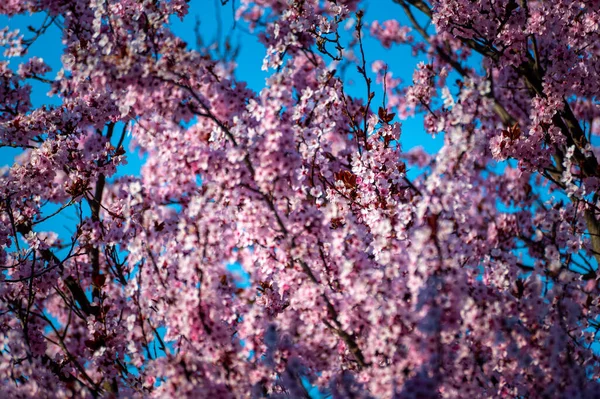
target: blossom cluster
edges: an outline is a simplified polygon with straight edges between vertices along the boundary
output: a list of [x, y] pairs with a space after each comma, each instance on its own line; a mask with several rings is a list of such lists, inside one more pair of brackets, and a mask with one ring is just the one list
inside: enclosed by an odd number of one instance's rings
[[[0, 62], [0, 145], [21, 150], [14, 163], [0, 172], [0, 397], [308, 398], [311, 386], [335, 398], [599, 397], [600, 391], [598, 262], [600, 258], [599, 169], [592, 135], [598, 135], [599, 106], [600, 5], [599, 1], [391, 0], [412, 27], [399, 20], [370, 23], [358, 0], [243, 0], [235, 15], [258, 35], [266, 47], [265, 67], [271, 75], [258, 93], [236, 79], [221, 59], [191, 49], [171, 31], [169, 21], [188, 13], [187, 1], [91, 0], [31, 0], [2, 2], [0, 12], [7, 15], [41, 11], [56, 19], [63, 31], [62, 69], [50, 81], [48, 64], [34, 56], [14, 69]], [[407, 44], [428, 60], [418, 65], [407, 87], [381, 59], [368, 64], [362, 47], [366, 28], [385, 48]], [[434, 154], [403, 148], [401, 119], [422, 112], [426, 131], [443, 135], [443, 147]], [[363, 98], [349, 95], [338, 66], [346, 61], [355, 64], [368, 94]], [[31, 80], [48, 82], [60, 105], [34, 107], [31, 102]], [[128, 134], [145, 157], [140, 175], [119, 174], [131, 153], [124, 143]], [[20, 53], [27, 51], [17, 34], [2, 30], [0, 44]], [[355, 27], [346, 49], [341, 27], [350, 22]], [[385, 90], [386, 101], [374, 104], [375, 90]], [[69, 224], [66, 235], [57, 223]]]

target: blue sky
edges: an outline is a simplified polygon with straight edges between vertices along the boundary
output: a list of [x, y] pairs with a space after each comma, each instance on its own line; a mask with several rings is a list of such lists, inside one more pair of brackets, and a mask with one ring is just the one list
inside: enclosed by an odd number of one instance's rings
[[[241, 45], [235, 73], [239, 80], [247, 82], [248, 86], [258, 92], [265, 86], [265, 80], [272, 71], [266, 72], [261, 70], [265, 50], [256, 37], [248, 32], [243, 23], [238, 22], [234, 30], [233, 15], [230, 5], [221, 6], [219, 0], [192, 0], [190, 4], [190, 12], [183, 21], [173, 18], [172, 25], [173, 31], [192, 47], [196, 45], [194, 29], [197, 17], [200, 21], [200, 30], [206, 43], [210, 43], [217, 36], [219, 29], [217, 21], [221, 21], [221, 38], [230, 32], [234, 43]], [[395, 77], [399, 77], [407, 84], [412, 81], [412, 73], [416, 64], [421, 60], [412, 56], [411, 49], [407, 46], [395, 46], [388, 50], [383, 49], [378, 43], [367, 34], [365, 38], [365, 50], [368, 64], [376, 60], [382, 60], [388, 64]], [[52, 78], [61, 67], [60, 57], [62, 52], [61, 33], [56, 26], [52, 26], [32, 45], [26, 58], [34, 55], [42, 58], [53, 68], [49, 75]], [[406, 150], [421, 144], [429, 152], [434, 152], [441, 147], [442, 141], [440, 137], [434, 139], [423, 131], [421, 116], [403, 122], [402, 146]], [[400, 7], [387, 0], [373, 0], [364, 2], [366, 13], [364, 19], [368, 22], [375, 20], [383, 21], [392, 18], [399, 18], [403, 23], [408, 24]], [[10, 18], [0, 15], [0, 27], [8, 26], [12, 29], [18, 28], [28, 37], [32, 36], [27, 26], [39, 27], [45, 19], [43, 14], [20, 15]], [[60, 99], [46, 96], [50, 86], [39, 82], [31, 82], [33, 89], [32, 101], [35, 107], [44, 104], [58, 104]], [[347, 92], [352, 95], [364, 97], [364, 83], [351, 73], [347, 74], [355, 83], [347, 85]], [[10, 165], [19, 151], [14, 149], [0, 148], [0, 166]], [[141, 163], [132, 153], [129, 157], [129, 164], [121, 170], [119, 174], [138, 174]], [[373, 104], [381, 104], [382, 87], [375, 85], [376, 95]], [[10, 59], [10, 65], [15, 69], [23, 59]], [[0, 55], [0, 60], [6, 59]]]

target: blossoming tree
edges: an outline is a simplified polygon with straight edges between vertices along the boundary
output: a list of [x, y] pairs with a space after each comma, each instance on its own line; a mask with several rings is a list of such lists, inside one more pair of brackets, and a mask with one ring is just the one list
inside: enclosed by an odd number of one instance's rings
[[[62, 70], [50, 81], [46, 63], [35, 57], [11, 70], [7, 61], [0, 62], [0, 145], [22, 149], [17, 161], [0, 175], [0, 391], [2, 397], [76, 397], [303, 398], [314, 387], [335, 398], [599, 397], [600, 366], [594, 343], [600, 330], [597, 265], [600, 258], [599, 171], [595, 136], [600, 134], [600, 0], [389, 0], [390, 21], [369, 21], [358, 0], [241, 0], [236, 16], [259, 35], [266, 48], [265, 66], [271, 73], [265, 88], [256, 93], [234, 78], [230, 62], [193, 50], [171, 32], [168, 19], [188, 13], [184, 0], [11, 0], [0, 3], [2, 14], [43, 13], [63, 30]], [[370, 34], [384, 47], [409, 46], [428, 61], [418, 65], [411, 85], [402, 85], [383, 60], [368, 60], [363, 39]], [[418, 150], [403, 151], [399, 118], [422, 112], [428, 133], [443, 134], [444, 145], [434, 156]], [[147, 158], [139, 176], [113, 177], [129, 155], [123, 141], [128, 131]], [[32, 80], [48, 82], [61, 105], [33, 108], [30, 99]], [[25, 55], [32, 39], [5, 29], [0, 34], [6, 57]], [[40, 228], [69, 209], [76, 210], [69, 238]], [[345, 65], [357, 69], [365, 95], [351, 97], [337, 68]], [[236, 262], [248, 273], [248, 284], [240, 285], [230, 270]], [[406, 176], [410, 168], [420, 171], [414, 179]], [[384, 101], [375, 105], [376, 91]]]

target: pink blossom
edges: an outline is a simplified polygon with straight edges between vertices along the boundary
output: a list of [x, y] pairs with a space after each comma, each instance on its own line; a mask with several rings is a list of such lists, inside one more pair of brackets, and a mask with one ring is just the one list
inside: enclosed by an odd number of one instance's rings
[[[405, 11], [410, 29], [395, 19], [369, 25], [376, 42], [365, 37], [365, 4], [357, 0], [319, 1], [244, 0], [233, 4], [239, 23], [255, 33], [265, 49], [266, 84], [258, 93], [236, 78], [232, 69], [245, 67], [244, 60], [230, 60], [209, 44], [193, 51], [171, 30], [171, 19], [189, 13], [187, 1], [5, 1], [0, 7], [4, 15], [44, 12], [63, 32], [62, 70], [49, 82], [47, 65], [32, 53], [26, 61], [0, 62], [0, 145], [19, 152], [0, 173], [0, 380], [4, 397], [262, 398], [309, 397], [310, 388], [341, 398], [599, 397], [600, 364], [595, 347], [598, 318], [600, 233], [598, 148], [592, 137], [598, 133], [598, 2], [486, 1], [444, 0], [389, 2], [390, 11]], [[421, 61], [406, 85], [391, 61], [371, 59], [370, 45], [388, 47], [407, 44]], [[9, 57], [35, 51], [29, 35], [2, 29], [0, 42]], [[406, 118], [417, 114], [427, 132], [441, 135], [439, 151], [413, 146], [418, 133]], [[31, 103], [32, 81], [48, 82], [60, 105], [36, 107]], [[144, 160], [139, 175], [124, 174], [123, 164], [139, 150]], [[350, 66], [357, 71], [362, 92], [351, 90], [342, 72]]]

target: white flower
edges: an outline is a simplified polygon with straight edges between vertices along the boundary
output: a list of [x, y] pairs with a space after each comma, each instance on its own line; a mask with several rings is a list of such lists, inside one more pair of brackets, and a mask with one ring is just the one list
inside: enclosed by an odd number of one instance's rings
[[129, 185], [129, 191], [131, 195], [135, 196], [140, 193], [141, 193], [142, 189], [142, 186], [140, 182], [136, 180]]

